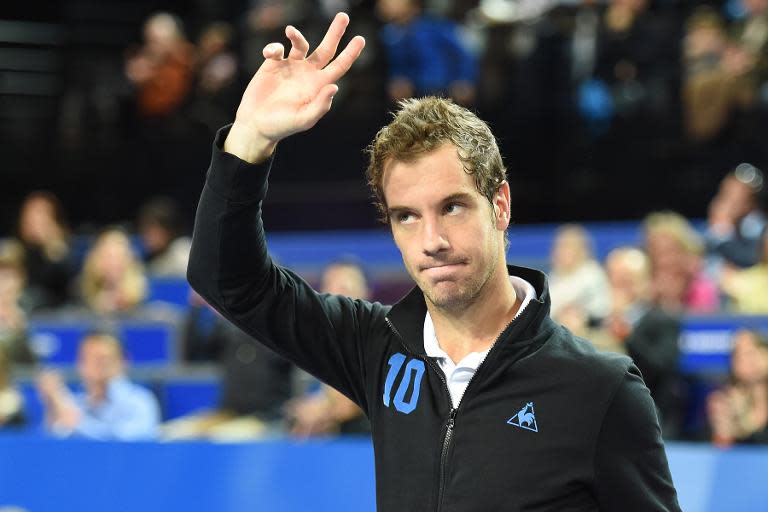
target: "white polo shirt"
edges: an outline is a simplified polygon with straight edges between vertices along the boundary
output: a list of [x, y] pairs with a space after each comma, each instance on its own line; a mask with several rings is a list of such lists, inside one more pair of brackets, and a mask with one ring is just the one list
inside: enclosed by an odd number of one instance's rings
[[[479, 366], [485, 358], [490, 348], [486, 351], [470, 353], [456, 364], [441, 347], [435, 333], [434, 324], [428, 311], [425, 317], [423, 335], [425, 351], [428, 357], [436, 358], [439, 366], [444, 373], [454, 408], [458, 406], [469, 382]], [[535, 296], [535, 291], [532, 285], [523, 279], [516, 276], [509, 276], [517, 298], [522, 298], [522, 303], [515, 316], [516, 319]]]

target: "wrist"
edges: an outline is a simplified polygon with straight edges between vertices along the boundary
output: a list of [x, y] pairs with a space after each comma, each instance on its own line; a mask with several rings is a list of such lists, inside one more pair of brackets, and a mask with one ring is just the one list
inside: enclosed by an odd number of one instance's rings
[[253, 164], [261, 163], [269, 159], [273, 152], [276, 146], [276, 142], [266, 138], [259, 134], [254, 134], [250, 128], [242, 125], [235, 121], [230, 130], [225, 140], [223, 147], [224, 151], [237, 157], [246, 162]]

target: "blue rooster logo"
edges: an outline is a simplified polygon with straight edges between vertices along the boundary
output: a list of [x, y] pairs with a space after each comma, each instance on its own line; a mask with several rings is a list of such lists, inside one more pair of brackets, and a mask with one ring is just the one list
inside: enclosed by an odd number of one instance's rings
[[534, 432], [538, 432], [538, 427], [535, 415], [533, 402], [528, 402], [512, 417], [506, 423]]

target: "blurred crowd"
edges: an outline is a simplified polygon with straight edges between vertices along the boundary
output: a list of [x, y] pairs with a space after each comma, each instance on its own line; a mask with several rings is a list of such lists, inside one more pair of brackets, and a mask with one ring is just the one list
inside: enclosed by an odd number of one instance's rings
[[[156, 396], [128, 379], [126, 355], [116, 331], [89, 331], [79, 344], [76, 366], [79, 393], [73, 392], [59, 372], [34, 365], [41, 354], [28, 332], [29, 322], [40, 315], [88, 315], [100, 319], [162, 316], [163, 306], [147, 300], [148, 281], [158, 278], [184, 279], [190, 244], [177, 208], [170, 198], [151, 198], [138, 210], [134, 223], [107, 227], [94, 237], [72, 236], [63, 207], [51, 192], [32, 192], [20, 208], [16, 233], [0, 242], [0, 412], [0, 425], [24, 425], [24, 404], [10, 377], [14, 364], [33, 373], [39, 397], [45, 409], [47, 430], [57, 435], [76, 435], [99, 439], [253, 439], [286, 434], [301, 436], [338, 433], [364, 433], [368, 427], [360, 411], [348, 398], [319, 383], [251, 339], [221, 317], [197, 295], [190, 291], [178, 328], [181, 346], [180, 364], [210, 363], [220, 366], [222, 378], [218, 407], [163, 423]], [[759, 331], [741, 330], [734, 334], [730, 373], [706, 400], [707, 424], [697, 431], [685, 430], [686, 416], [690, 410], [687, 376], [680, 371], [680, 341], [685, 315], [768, 315], [768, 223], [765, 211], [763, 172], [750, 164], [741, 164], [726, 174], [709, 203], [709, 218], [699, 226], [674, 211], [652, 212], [642, 221], [639, 244], [614, 246], [601, 262], [595, 255], [589, 230], [577, 224], [562, 225], [554, 235], [548, 270], [554, 319], [602, 349], [630, 355], [638, 365], [657, 405], [666, 438], [709, 439], [719, 444], [768, 440], [768, 340]], [[341, 294], [360, 299], [376, 298], [364, 268], [355, 260], [341, 259], [327, 267], [316, 284], [321, 292]], [[514, 261], [514, 243], [509, 253]]]
[[[768, 316], [768, 242], [764, 144], [750, 146], [763, 131], [768, 93], [768, 0], [685, 2], [638, 0], [585, 1], [531, 0], [431, 1], [409, 0], [253, 0], [237, 19], [209, 20], [192, 35], [179, 15], [160, 11], [145, 19], [142, 42], [125, 50], [123, 73], [131, 91], [131, 129], [141, 137], [143, 158], [153, 158], [155, 166], [135, 166], [170, 182], [174, 178], [156, 172], [160, 161], [184, 154], [189, 126], [203, 126], [205, 137], [231, 120], [246, 79], [259, 65], [264, 44], [281, 39], [285, 24], [298, 25], [311, 42], [337, 9], [352, 12], [352, 32], [366, 35], [370, 46], [342, 85], [337, 101], [352, 119], [413, 95], [440, 94], [478, 110], [499, 132], [512, 164], [521, 163], [529, 141], [538, 159], [573, 157], [558, 139], [563, 127], [578, 125], [583, 144], [611, 144], [617, 129], [630, 137], [685, 140], [696, 159], [718, 168], [700, 177], [715, 195], [679, 199], [698, 202], [707, 219], [691, 223], [673, 203], [658, 209], [651, 193], [639, 245], [614, 247], [601, 262], [596, 258], [587, 228], [564, 224], [555, 236], [549, 266], [553, 318], [603, 349], [629, 354], [636, 361], [655, 400], [666, 438], [709, 439], [720, 445], [768, 441], [768, 341], [764, 333], [743, 329], [734, 335], [730, 372], [706, 399], [706, 423], [700, 432], [684, 431], [688, 397], [679, 365], [682, 322], [685, 315], [724, 313]], [[24, 400], [14, 387], [12, 367], [31, 368], [51, 434], [104, 439], [260, 438], [288, 433], [299, 436], [367, 431], [361, 411], [345, 397], [313, 380], [231, 326], [197, 296], [191, 293], [180, 329], [183, 363], [213, 362], [222, 368], [222, 392], [218, 407], [164, 423], [155, 395], [132, 381], [118, 334], [107, 329], [86, 334], [78, 348], [75, 392], [60, 372], [35, 367], [38, 356], [27, 332], [30, 319], [40, 314], [86, 314], [101, 318], [160, 314], [147, 300], [149, 280], [159, 276], [184, 277], [190, 243], [188, 217], [170, 197], [149, 198], [135, 213], [134, 222], [105, 227], [87, 236], [69, 227], [64, 205], [53, 191], [36, 191], [24, 198], [13, 230], [0, 241], [0, 427], [24, 425]], [[322, 292], [376, 299], [360, 263], [341, 259], [327, 268], [317, 285]], [[82, 116], [73, 109], [67, 122], [72, 143], [83, 139]], [[126, 175], [125, 193], [143, 198], [141, 183]], [[518, 179], [515, 165], [511, 165], [510, 180]]]
[[[134, 42], [109, 52], [80, 45], [71, 49], [48, 160], [45, 154], [24, 155], [37, 171], [18, 179], [40, 189], [44, 175], [71, 203], [80, 191], [70, 180], [104, 185], [87, 205], [73, 204], [73, 217], [82, 222], [112, 222], [133, 213], [132, 196], [171, 195], [187, 208], [194, 203], [202, 182], [201, 163], [207, 160], [213, 131], [232, 121], [241, 92], [260, 63], [265, 43], [285, 40], [284, 25], [293, 23], [314, 45], [333, 13], [342, 9], [351, 13], [350, 33], [366, 36], [366, 50], [340, 85], [332, 113], [323, 121], [324, 133], [345, 134], [338, 137], [310, 135], [285, 145], [293, 173], [276, 173], [273, 181], [298, 186], [321, 173], [331, 181], [356, 182], [365, 163], [359, 149], [369, 142], [397, 100], [411, 95], [442, 94], [474, 109], [493, 126], [509, 169], [515, 216], [523, 222], [640, 217], [652, 209], [674, 206], [688, 216], [700, 216], [723, 170], [745, 160], [768, 168], [768, 152], [760, 137], [767, 120], [766, 52], [768, 8], [766, 0], [226, 0], [194, 3], [185, 12], [155, 12], [135, 24]], [[366, 206], [362, 188], [337, 191], [339, 207], [358, 212]], [[345, 228], [374, 226], [371, 217], [344, 215]], [[546, 194], [559, 208], [538, 210], [533, 198]], [[310, 156], [321, 151], [334, 155], [333, 166]], [[593, 205], [579, 200], [580, 194], [599, 195], [604, 200]], [[286, 216], [273, 222], [281, 228], [297, 229]], [[148, 12], [150, 2], [138, 2], [132, 12]], [[332, 221], [320, 211], [317, 224]], [[170, 0], [151, 5], [175, 6]], [[667, 187], [654, 186], [665, 179]]]

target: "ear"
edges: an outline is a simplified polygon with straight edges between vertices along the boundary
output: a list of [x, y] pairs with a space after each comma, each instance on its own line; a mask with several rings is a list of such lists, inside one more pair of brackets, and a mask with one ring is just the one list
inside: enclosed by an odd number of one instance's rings
[[494, 219], [497, 229], [501, 231], [506, 231], [510, 222], [510, 190], [508, 182], [506, 180], [502, 182], [494, 196], [493, 202], [494, 214]]

